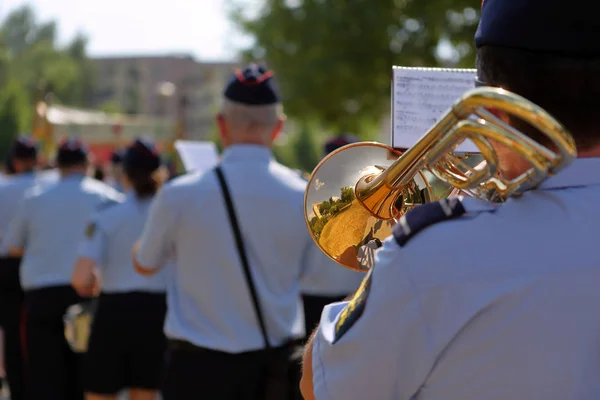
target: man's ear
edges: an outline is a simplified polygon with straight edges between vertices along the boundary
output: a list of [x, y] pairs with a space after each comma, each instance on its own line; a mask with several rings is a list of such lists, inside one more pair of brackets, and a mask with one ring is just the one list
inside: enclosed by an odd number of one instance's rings
[[283, 116], [278, 119], [272, 133], [271, 141], [275, 141], [279, 135], [282, 131], [286, 120], [285, 116]]
[[219, 137], [221, 141], [221, 142], [225, 142], [227, 138], [227, 125], [224, 116], [221, 114], [217, 114], [216, 119]]

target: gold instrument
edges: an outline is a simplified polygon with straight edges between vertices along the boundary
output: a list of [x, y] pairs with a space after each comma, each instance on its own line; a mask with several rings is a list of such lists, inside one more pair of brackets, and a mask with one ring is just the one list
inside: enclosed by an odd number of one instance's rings
[[[572, 137], [563, 125], [538, 106], [518, 95], [499, 88], [483, 87], [466, 92], [417, 143], [401, 155], [390, 147], [376, 143], [357, 143], [348, 145], [331, 153], [320, 162], [311, 175], [305, 195], [305, 217], [308, 228], [314, 240], [323, 252], [339, 264], [358, 271], [367, 271], [372, 267], [374, 252], [391, 233], [393, 225], [409, 210], [418, 205], [444, 197], [435, 194], [428, 176], [432, 175], [440, 181], [471, 196], [494, 201], [501, 201], [535, 187], [548, 177], [570, 164], [576, 156], [576, 147]], [[499, 172], [497, 155], [490, 141], [508, 148], [530, 163], [531, 169], [513, 179], [505, 179]], [[495, 116], [489, 109], [497, 110], [518, 118], [545, 135], [552, 149], [543, 146]], [[465, 156], [452, 153], [467, 138], [478, 147], [483, 162], [471, 168]]]

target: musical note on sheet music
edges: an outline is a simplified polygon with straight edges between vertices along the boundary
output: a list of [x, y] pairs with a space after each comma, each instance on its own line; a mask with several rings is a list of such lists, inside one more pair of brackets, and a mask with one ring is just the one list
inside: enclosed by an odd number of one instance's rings
[[[418, 141], [428, 129], [432, 127], [460, 96], [469, 90], [474, 88], [474, 81], [476, 74], [476, 70], [472, 69], [411, 68], [407, 67], [393, 67], [392, 97], [392, 146], [396, 148], [408, 148]], [[456, 151], [477, 152], [479, 151], [470, 140], [458, 147]]]

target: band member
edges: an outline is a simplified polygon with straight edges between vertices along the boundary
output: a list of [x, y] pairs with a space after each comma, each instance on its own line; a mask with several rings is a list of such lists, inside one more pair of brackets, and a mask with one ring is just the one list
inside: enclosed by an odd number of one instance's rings
[[82, 300], [70, 286], [71, 272], [77, 256], [77, 246], [93, 213], [99, 209], [120, 200], [122, 196], [109, 186], [86, 176], [88, 165], [88, 155], [86, 147], [77, 139], [71, 138], [61, 142], [57, 156], [57, 163], [60, 173], [60, 181], [45, 188], [35, 188], [26, 195], [10, 224], [5, 240], [10, 255], [17, 257], [22, 256], [20, 279], [25, 293], [25, 328], [26, 368], [28, 384], [34, 400], [82, 399], [82, 392], [78, 377], [78, 356], [70, 350], [64, 335], [63, 316], [68, 307]]
[[324, 146], [325, 156], [340, 148], [349, 144], [356, 143], [360, 141], [358, 137], [352, 134], [348, 133], [342, 133], [338, 135], [327, 140]]
[[[300, 278], [311, 271], [306, 262], [312, 259], [317, 269], [331, 262], [314, 245], [305, 226], [303, 213], [304, 181], [293, 171], [275, 162], [270, 147], [281, 130], [284, 120], [280, 99], [271, 71], [254, 64], [234, 75], [225, 90], [222, 108], [217, 120], [224, 149], [220, 168], [225, 186], [221, 186], [217, 170], [185, 175], [167, 183], [155, 198], [134, 262], [141, 273], [152, 274], [166, 258], [174, 255], [177, 267], [168, 272], [174, 283], [167, 288], [168, 306], [165, 327], [170, 346], [163, 399], [292, 399], [298, 390], [299, 375], [291, 355], [294, 341], [305, 336], [300, 291]], [[232, 215], [228, 213], [227, 199], [231, 200]], [[236, 237], [236, 226], [241, 233]]]
[[124, 155], [122, 150], [115, 150], [111, 156], [109, 172], [108, 176], [106, 177], [107, 181], [112, 186], [119, 191], [123, 193], [124, 189], [122, 184], [123, 180], [123, 161]]
[[[323, 268], [303, 280], [302, 285], [303, 300], [305, 317], [305, 327], [307, 335], [311, 333], [316, 327], [320, 320], [323, 308], [328, 304], [340, 301], [347, 297], [350, 293], [354, 293], [359, 286], [365, 274], [339, 267], [341, 266], [332, 263], [330, 268]], [[349, 134], [341, 134], [330, 139], [325, 143], [324, 150], [326, 155], [341, 147], [359, 141], [359, 139], [353, 135]]]
[[[476, 37], [478, 82], [482, 85], [500, 87], [521, 95], [545, 109], [568, 128], [576, 141], [579, 158], [535, 189], [499, 205], [471, 199], [454, 199], [423, 205], [410, 212], [378, 252], [375, 266], [350, 302], [326, 306], [316, 337], [306, 350], [302, 386], [305, 399], [498, 399], [600, 399], [600, 355], [597, 351], [600, 328], [600, 315], [594, 305], [600, 303], [600, 254], [597, 250], [600, 231], [600, 123], [596, 112], [600, 107], [600, 26], [596, 5], [586, 1], [532, 0], [485, 0]], [[512, 150], [494, 143], [504, 177], [516, 178], [531, 166]], [[492, 109], [502, 119], [546, 145], [539, 132], [511, 116]]]
[[131, 263], [131, 251], [145, 224], [150, 203], [160, 184], [159, 171], [161, 160], [156, 146], [151, 141], [138, 139], [127, 148], [123, 162], [124, 174], [123, 185], [128, 196], [124, 202], [99, 213], [89, 226], [73, 275], [73, 286], [82, 297], [92, 296], [100, 280], [102, 293], [99, 299], [85, 361], [85, 389], [87, 400], [116, 399], [119, 392], [125, 388], [129, 389], [131, 400], [155, 400], [165, 362], [166, 339], [163, 332], [163, 327], [166, 308], [166, 280], [164, 271], [152, 276], [143, 276], [136, 273]]
[[20, 257], [9, 257], [6, 241], [2, 239], [6, 234], [9, 224], [26, 192], [36, 184], [35, 170], [38, 160], [38, 144], [31, 139], [23, 137], [18, 139], [12, 144], [8, 157], [10, 167], [13, 171], [9, 179], [0, 182], [0, 322], [4, 335], [4, 353], [6, 374], [12, 400], [20, 400], [26, 398], [25, 393], [24, 366], [23, 362], [20, 330], [22, 302], [24, 297], [19, 278]]

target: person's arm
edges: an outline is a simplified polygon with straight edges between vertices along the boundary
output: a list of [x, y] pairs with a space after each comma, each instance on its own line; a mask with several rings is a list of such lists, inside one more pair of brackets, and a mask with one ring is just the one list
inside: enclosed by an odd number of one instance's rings
[[304, 400], [316, 400], [314, 395], [313, 382], [312, 359], [313, 346], [313, 342], [318, 330], [315, 330], [311, 335], [305, 346], [304, 354], [302, 364], [302, 375], [300, 383], [300, 389]]
[[165, 197], [168, 195], [163, 188], [155, 197], [150, 208], [149, 216], [140, 239], [133, 247], [132, 252], [133, 266], [138, 273], [145, 276], [149, 276], [158, 272], [165, 263], [171, 254], [172, 246], [172, 230], [175, 224], [175, 216], [176, 211], [173, 205], [169, 205]]
[[414, 289], [402, 266], [407, 260], [401, 257], [400, 249], [393, 240], [388, 240], [378, 254], [375, 268], [366, 276], [358, 291], [349, 302], [329, 304], [324, 310], [319, 328], [308, 343], [304, 359], [301, 389], [305, 399], [332, 400], [354, 398], [409, 399], [419, 390], [435, 360], [431, 350], [431, 337], [424, 321]]
[[27, 200], [22, 200], [16, 212], [11, 219], [6, 235], [4, 239], [5, 245], [8, 249], [9, 256], [16, 257], [23, 257], [28, 237], [28, 225], [29, 225], [27, 209]]
[[107, 237], [105, 232], [99, 227], [97, 222], [94, 221], [89, 224], [86, 230], [84, 239], [79, 250], [79, 256], [74, 267], [71, 280], [71, 284], [78, 294], [83, 297], [92, 297], [98, 295], [100, 291], [100, 279], [99, 268], [105, 261]]
[[80, 256], [77, 260], [74, 268], [71, 280], [71, 285], [81, 297], [93, 297], [98, 295], [100, 291], [100, 278], [96, 263], [93, 259]]

